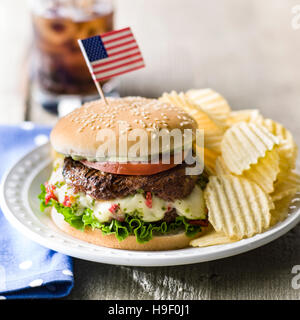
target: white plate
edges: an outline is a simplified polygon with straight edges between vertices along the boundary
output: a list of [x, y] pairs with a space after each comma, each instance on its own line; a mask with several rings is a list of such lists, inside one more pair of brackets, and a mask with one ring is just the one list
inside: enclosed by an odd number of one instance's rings
[[3, 180], [1, 188], [1, 206], [4, 213], [9, 222], [23, 234], [27, 237], [43, 246], [68, 255], [82, 259], [98, 262], [118, 265], [139, 266], [160, 266], [179, 265], [203, 262], [231, 256], [251, 250], [270, 242], [283, 235], [296, 225], [300, 220], [300, 194], [297, 194], [291, 203], [289, 211], [290, 213], [287, 219], [265, 232], [256, 236], [233, 243], [202, 248], [188, 248], [179, 250], [152, 252], [140, 251], [142, 252], [106, 248], [94, 245], [81, 241], [66, 234], [59, 230], [52, 222], [48, 215], [41, 213], [39, 209], [39, 201], [37, 197], [40, 192], [40, 185], [46, 181], [50, 175], [51, 169], [50, 146], [47, 144], [33, 150], [16, 163], [6, 175]]

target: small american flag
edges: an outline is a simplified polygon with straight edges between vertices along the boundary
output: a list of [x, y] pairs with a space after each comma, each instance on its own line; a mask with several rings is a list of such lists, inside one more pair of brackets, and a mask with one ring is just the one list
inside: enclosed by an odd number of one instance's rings
[[94, 80], [97, 81], [104, 80], [110, 78], [135, 70], [145, 67], [144, 61], [141, 53], [136, 41], [130, 28], [127, 28], [117, 30], [103, 34], [100, 36], [96, 36], [81, 40], [78, 40], [79, 44], [87, 63]]

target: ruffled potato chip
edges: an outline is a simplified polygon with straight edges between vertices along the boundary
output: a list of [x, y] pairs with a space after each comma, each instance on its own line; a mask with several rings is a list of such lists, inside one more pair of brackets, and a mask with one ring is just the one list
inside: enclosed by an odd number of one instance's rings
[[221, 127], [226, 127], [227, 125], [226, 121], [231, 111], [231, 109], [228, 103], [220, 94], [213, 90], [209, 88], [205, 89], [193, 89], [186, 92], [186, 96], [194, 103], [210, 116], [211, 119]]
[[217, 232], [222, 232], [231, 239], [241, 239], [246, 237], [250, 237], [257, 233], [261, 233], [270, 226], [271, 218], [270, 210], [275, 207], [270, 197], [255, 183], [244, 178], [228, 175], [223, 176], [211, 176], [204, 195], [208, 209], [208, 217], [209, 221]]
[[226, 131], [221, 143], [221, 150], [223, 158], [227, 168], [233, 173], [240, 175], [246, 170], [250, 169], [250, 165], [258, 163], [259, 159], [265, 157], [267, 151], [273, 149], [279, 142], [277, 137], [272, 134], [263, 126], [252, 123], [241, 122], [234, 125]]
[[267, 151], [265, 157], [259, 159], [257, 163], [251, 165], [250, 169], [244, 171], [242, 176], [251, 180], [256, 183], [261, 187], [263, 191], [269, 194], [274, 191], [274, 183], [280, 171], [279, 160], [279, 156], [276, 148], [270, 151]]
[[232, 239], [231, 239], [227, 236], [224, 233], [220, 232], [219, 233], [214, 230], [211, 230], [206, 234], [195, 239], [190, 242], [190, 245], [194, 247], [204, 247], [217, 245], [231, 243], [237, 241]]
[[[216, 160], [219, 155], [220, 154], [210, 149], [204, 148], [202, 148], [204, 153], [204, 167], [208, 169], [210, 174], [213, 175], [216, 173], [215, 168], [215, 166]], [[199, 154], [201, 154], [200, 151]]]
[[288, 196], [292, 196], [298, 191], [300, 191], [300, 175], [294, 172], [289, 172], [285, 177], [283, 180], [278, 180], [275, 184], [275, 189], [273, 193], [271, 195], [273, 201], [277, 201]]
[[[270, 151], [267, 151], [264, 158], [260, 158], [258, 162], [250, 166], [250, 169], [244, 171], [242, 175], [237, 175], [246, 178], [254, 182], [260, 186], [265, 193], [270, 193], [274, 191], [274, 183], [280, 170], [279, 165], [279, 156], [277, 151], [278, 150], [274, 149]], [[226, 166], [225, 162], [221, 156], [216, 159], [215, 170], [217, 175], [227, 175], [229, 174], [234, 175]]]
[[229, 115], [226, 121], [227, 125], [230, 126], [240, 122], [255, 122], [263, 120], [263, 116], [260, 114], [259, 110], [255, 109], [248, 109], [244, 110], [232, 111]]
[[277, 122], [270, 119], [261, 119], [256, 122], [266, 127], [269, 131], [271, 133], [279, 139], [278, 151], [280, 158], [280, 164], [282, 175], [285, 176], [290, 170], [295, 168], [298, 151], [297, 146], [290, 131], [285, 128], [284, 126]]
[[289, 212], [289, 207], [293, 196], [290, 195], [274, 202], [275, 207], [272, 211], [271, 209], [271, 226], [275, 225], [277, 223], [282, 221], [288, 216]]
[[224, 128], [218, 125], [207, 113], [194, 103], [183, 93], [179, 93], [179, 94], [174, 91], [170, 93], [164, 93], [161, 98], [158, 99], [161, 101], [171, 103], [183, 109], [188, 113], [196, 120], [198, 124], [198, 128], [204, 130], [204, 138], [205, 148], [212, 149], [220, 153], [220, 145], [222, 138], [224, 134]]
[[232, 174], [226, 166], [222, 157], [223, 156], [218, 156], [215, 162], [215, 171], [217, 176], [226, 175], [230, 175]]

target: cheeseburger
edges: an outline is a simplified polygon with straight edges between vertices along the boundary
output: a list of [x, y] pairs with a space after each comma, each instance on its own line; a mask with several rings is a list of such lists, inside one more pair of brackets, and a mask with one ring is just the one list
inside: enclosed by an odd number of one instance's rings
[[[198, 236], [207, 225], [207, 212], [203, 196], [203, 190], [207, 182], [206, 173], [188, 174], [188, 170], [194, 165], [185, 161], [186, 142], [179, 144], [177, 139], [169, 139], [169, 143], [162, 145], [160, 131], [171, 132], [175, 129], [184, 136], [187, 129], [192, 131], [189, 151], [192, 152], [197, 126], [195, 120], [182, 110], [170, 104], [139, 97], [129, 97], [117, 99], [108, 99], [107, 105], [101, 100], [88, 103], [59, 120], [51, 133], [50, 139], [55, 155], [53, 170], [49, 180], [41, 186], [42, 191], [39, 196], [42, 211], [49, 210], [54, 223], [65, 232], [77, 238], [97, 245], [114, 248], [136, 250], [167, 250], [187, 247], [191, 239]], [[130, 137], [133, 132], [142, 133], [136, 138]], [[153, 148], [152, 141], [158, 141], [158, 148]], [[182, 155], [183, 161], [177, 162], [178, 155]], [[169, 161], [163, 161], [167, 153]]]

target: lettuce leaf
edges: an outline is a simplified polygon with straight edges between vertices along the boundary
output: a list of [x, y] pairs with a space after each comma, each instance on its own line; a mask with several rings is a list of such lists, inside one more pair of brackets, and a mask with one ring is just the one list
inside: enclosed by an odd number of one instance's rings
[[82, 215], [78, 215], [77, 212], [78, 210], [76, 205], [75, 205], [71, 207], [67, 207], [54, 200], [51, 200], [54, 202], [54, 206], [56, 210], [64, 216], [64, 220], [68, 223], [73, 227], [82, 231], [84, 231], [85, 226], [83, 221], [82, 219]]
[[169, 223], [162, 221], [149, 223], [144, 221], [139, 218], [139, 213], [137, 210], [125, 215], [124, 221], [120, 221], [113, 219], [109, 222], [100, 222], [94, 217], [93, 212], [90, 208], [85, 208], [83, 212], [78, 210], [78, 208], [76, 204], [70, 207], [67, 207], [52, 199], [46, 206], [45, 201], [46, 190], [44, 185], [41, 186], [42, 191], [39, 197], [41, 204], [41, 210], [44, 211], [46, 207], [54, 206], [57, 211], [63, 215], [65, 221], [75, 228], [83, 231], [86, 227], [90, 227], [93, 229], [100, 229], [104, 235], [114, 234], [119, 241], [126, 239], [130, 235], [135, 235], [137, 242], [142, 244], [147, 242], [152, 239], [154, 235], [160, 235], [167, 234], [173, 231], [183, 229], [188, 237], [192, 237], [202, 230], [200, 226], [198, 226], [189, 224], [188, 220], [182, 216], [177, 216], [173, 222]]

